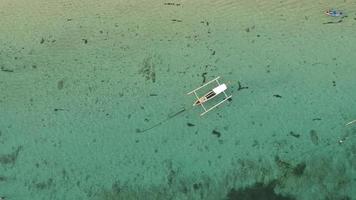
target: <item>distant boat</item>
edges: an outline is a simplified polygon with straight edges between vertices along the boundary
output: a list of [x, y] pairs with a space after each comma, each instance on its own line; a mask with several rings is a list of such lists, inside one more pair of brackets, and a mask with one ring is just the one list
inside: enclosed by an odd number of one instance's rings
[[325, 10], [325, 14], [329, 16], [336, 17], [344, 16], [342, 15], [344, 14], [340, 11], [338, 11], [334, 9], [330, 9], [326, 11]]

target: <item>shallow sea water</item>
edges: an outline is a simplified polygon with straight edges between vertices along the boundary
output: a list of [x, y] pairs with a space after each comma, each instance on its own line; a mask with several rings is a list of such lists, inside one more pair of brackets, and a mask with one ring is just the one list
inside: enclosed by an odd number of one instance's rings
[[[333, 199], [356, 199], [356, 124], [344, 125], [356, 118], [356, 1], [299, 1], [293, 0], [271, 1], [134, 1], [85, 0], [49, 2], [43, 0], [23, 1], [2, 0], [0, 5], [0, 195], [10, 199], [91, 199], [95, 200], [166, 199], [182, 200], [187, 199], [221, 200], [252, 199]], [[191, 106], [195, 99], [186, 93], [217, 76], [229, 86], [227, 93], [233, 95], [232, 99], [200, 118], [202, 108]], [[322, 12], [331, 7], [344, 11], [348, 17], [336, 18], [325, 16]], [[209, 106], [220, 101], [214, 98]]]

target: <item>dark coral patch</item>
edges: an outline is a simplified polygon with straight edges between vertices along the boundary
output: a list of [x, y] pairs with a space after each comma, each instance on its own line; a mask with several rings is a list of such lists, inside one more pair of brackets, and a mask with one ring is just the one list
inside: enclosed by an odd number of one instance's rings
[[298, 164], [296, 164], [298, 165], [294, 167], [292, 172], [293, 172], [294, 175], [299, 177], [300, 176], [303, 174], [306, 167], [306, 163], [304, 162]]
[[22, 150], [22, 146], [19, 146], [15, 151], [9, 154], [6, 154], [0, 155], [0, 164], [8, 165], [12, 165], [15, 164], [16, 161], [20, 151]]
[[196, 125], [188, 122], [187, 125], [187, 126], [191, 127]]
[[276, 181], [273, 181], [266, 185], [262, 183], [256, 183], [253, 185], [249, 187], [245, 188], [241, 188], [237, 190], [235, 189], [231, 189], [227, 195], [227, 200], [292, 200], [296, 199], [291, 197], [280, 195], [281, 194], [276, 194], [274, 190], [275, 184]]
[[217, 136], [219, 139], [221, 137], [221, 133], [219, 131], [215, 130], [214, 131], [213, 129], [212, 134]]

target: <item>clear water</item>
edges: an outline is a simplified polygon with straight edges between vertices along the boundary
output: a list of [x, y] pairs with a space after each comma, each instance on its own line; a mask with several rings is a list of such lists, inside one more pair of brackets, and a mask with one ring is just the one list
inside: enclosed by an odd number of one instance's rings
[[[241, 199], [356, 199], [356, 142], [356, 124], [344, 125], [356, 118], [356, 1], [299, 1], [293, 0], [271, 1], [115, 1], [69, 0], [50, 2], [42, 0], [24, 1], [2, 0], [0, 14], [0, 195], [10, 199], [91, 199], [95, 200], [132, 199], [202, 199], [206, 200]], [[186, 93], [217, 76], [229, 85], [227, 93], [233, 95], [233, 99], [200, 118], [201, 108], [191, 106], [195, 99]], [[328, 17], [323, 12], [329, 8], [341, 9], [348, 16], [343, 18]], [[215, 98], [210, 105], [220, 101]]]

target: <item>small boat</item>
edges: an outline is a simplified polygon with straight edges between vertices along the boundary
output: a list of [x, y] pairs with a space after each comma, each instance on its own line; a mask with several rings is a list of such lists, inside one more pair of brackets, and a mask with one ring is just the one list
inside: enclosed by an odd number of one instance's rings
[[326, 15], [334, 17], [338, 17], [343, 16], [343, 13], [341, 11], [333, 10], [335, 9], [330, 9], [326, 11], [325, 12]]
[[193, 105], [193, 106], [198, 105], [202, 105], [200, 104], [204, 103], [213, 98], [227, 89], [227, 88], [226, 84], [222, 84], [218, 86], [207, 93], [202, 97], [197, 100]]
[[[216, 78], [195, 89], [193, 91], [186, 93], [189, 94], [187, 95], [195, 93], [194, 94], [196, 98], [197, 99], [193, 105], [193, 106], [200, 105], [204, 110], [204, 112], [199, 115], [201, 116], [205, 114], [231, 98], [232, 96], [230, 95], [229, 97], [225, 92], [225, 91], [227, 88], [226, 84], [220, 84], [218, 80], [221, 77], [216, 77]], [[222, 93], [223, 95], [224, 93], [225, 98], [216, 104], [209, 108], [205, 108], [204, 103], [217, 96]], [[214, 82], [218, 83], [217, 84], [217, 86], [204, 95], [205, 96], [200, 97], [197, 95], [197, 91]]]

